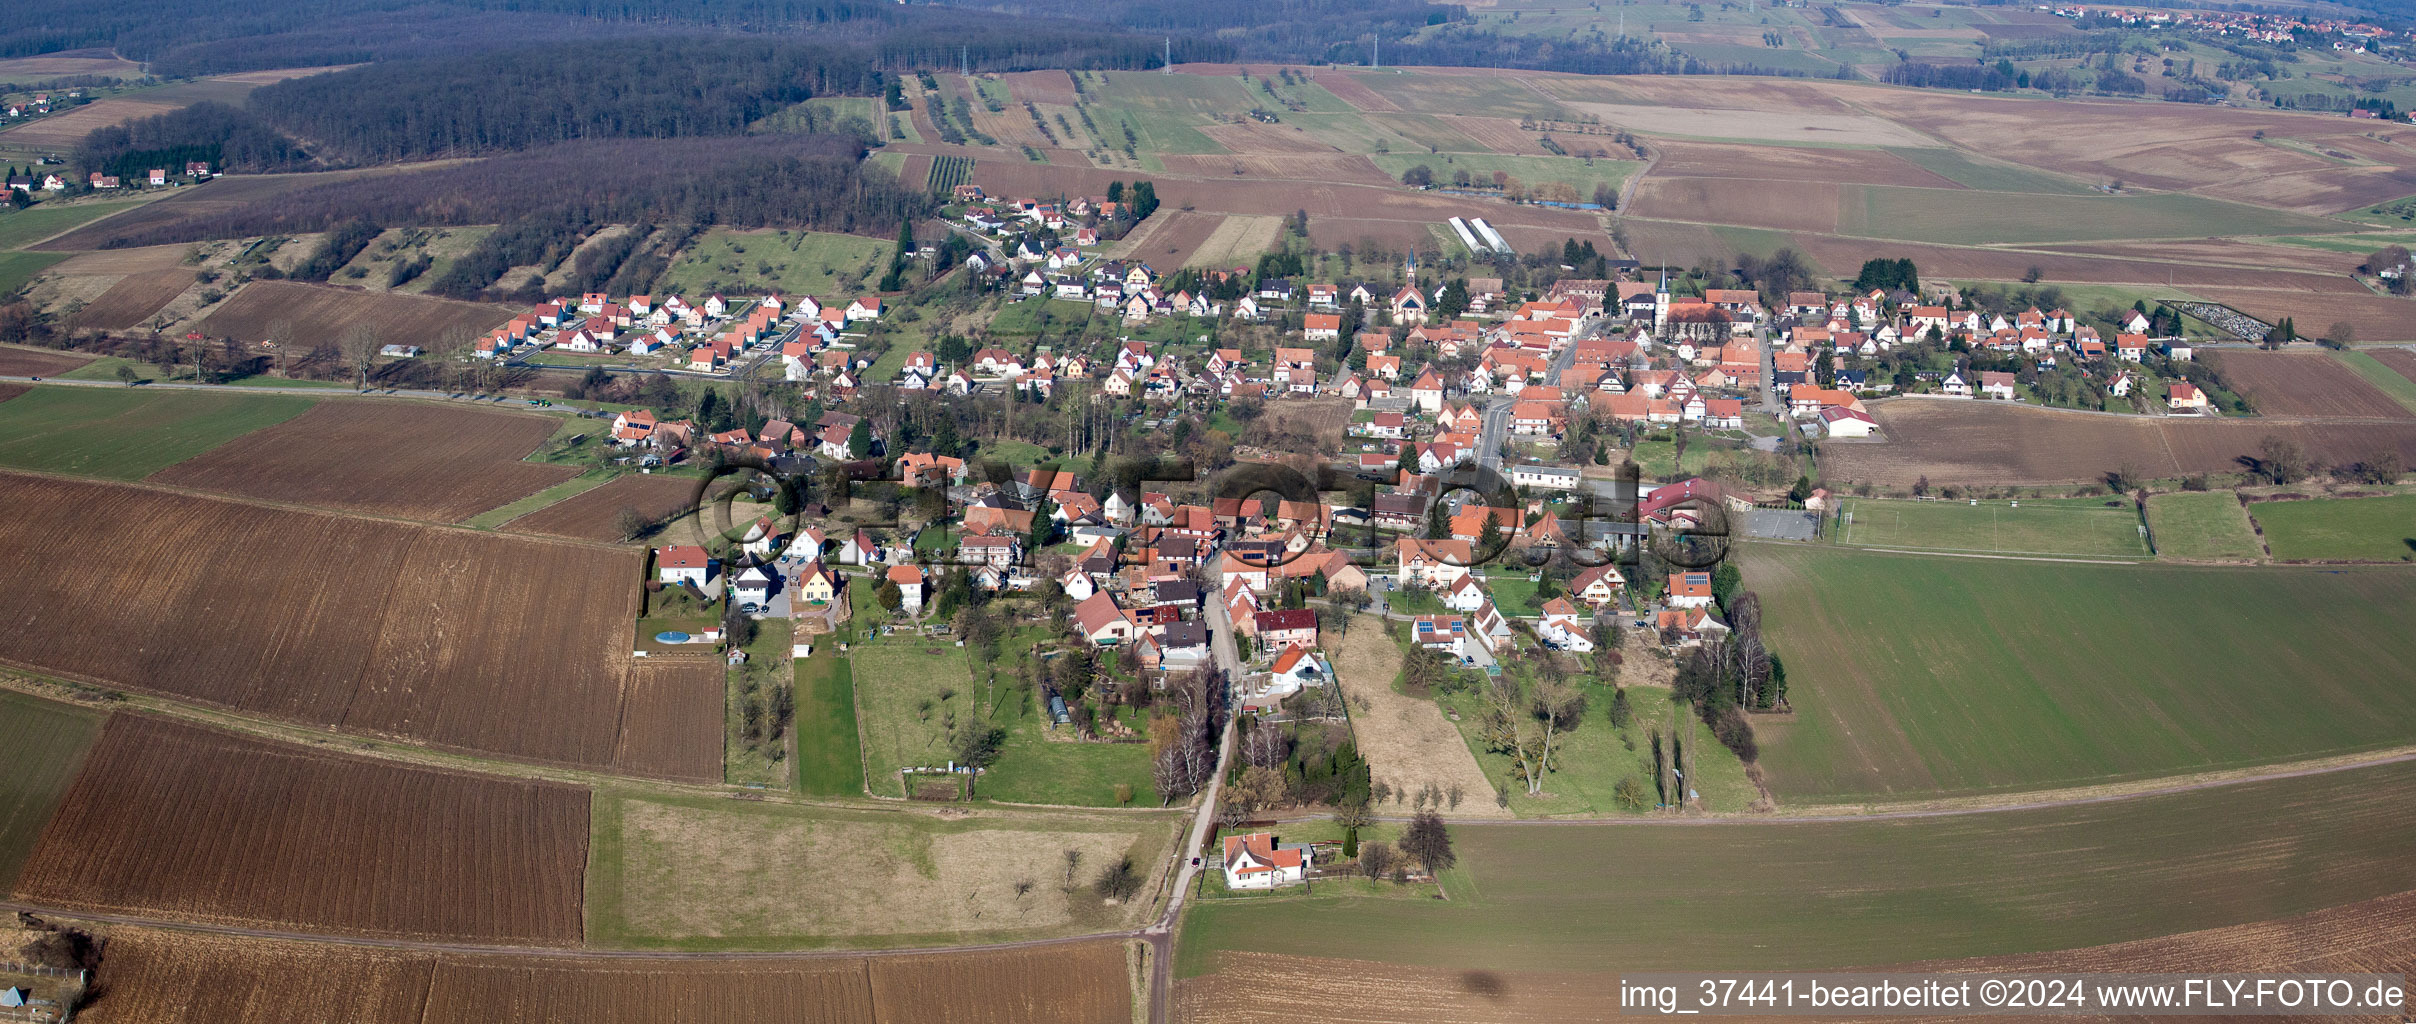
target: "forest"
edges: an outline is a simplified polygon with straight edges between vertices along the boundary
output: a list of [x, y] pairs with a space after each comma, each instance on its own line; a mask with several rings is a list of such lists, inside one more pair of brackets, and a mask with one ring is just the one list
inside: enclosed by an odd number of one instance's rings
[[133, 178], [149, 168], [180, 169], [187, 161], [204, 161], [220, 172], [263, 173], [308, 169], [312, 159], [300, 146], [249, 112], [210, 100], [171, 112], [97, 129], [88, 135], [74, 155], [77, 167]]
[[[147, 63], [155, 76], [186, 77], [257, 69], [350, 64], [469, 54], [555, 43], [664, 35], [700, 30], [725, 39], [747, 34], [810, 35], [816, 43], [862, 45], [888, 67], [953, 65], [963, 56], [978, 70], [1014, 70], [1041, 67], [1128, 69], [1154, 66], [1161, 57], [1160, 39], [1099, 26], [1089, 10], [1075, 10], [1067, 21], [1027, 18], [1005, 26], [986, 13], [931, 4], [902, 4], [877, 0], [343, 0], [230, 2], [226, 0], [126, 0], [97, 5], [15, 4], [0, 6], [0, 58], [100, 46]], [[1229, 60], [1232, 47], [1212, 39], [1177, 43], [1179, 60]]]
[[535, 47], [507, 62], [476, 55], [393, 61], [264, 86], [250, 95], [250, 110], [290, 134], [313, 140], [335, 159], [361, 164], [527, 148], [583, 138], [655, 138], [742, 134], [749, 122], [790, 104], [820, 95], [878, 95], [881, 78], [862, 49], [742, 38], [688, 37]]
[[[903, 187], [887, 171], [863, 163], [860, 143], [846, 136], [784, 136], [675, 140], [584, 140], [492, 157], [450, 167], [332, 182], [110, 239], [110, 248], [218, 238], [302, 234], [360, 221], [391, 227], [502, 224], [429, 285], [434, 293], [469, 298], [489, 291], [508, 267], [556, 263], [599, 225], [610, 223], [779, 227], [883, 235], [894, 234], [905, 219], [928, 214], [933, 200], [924, 189]], [[621, 260], [643, 261], [651, 252], [632, 243], [616, 252], [613, 266], [585, 268], [584, 272], [608, 280]]]

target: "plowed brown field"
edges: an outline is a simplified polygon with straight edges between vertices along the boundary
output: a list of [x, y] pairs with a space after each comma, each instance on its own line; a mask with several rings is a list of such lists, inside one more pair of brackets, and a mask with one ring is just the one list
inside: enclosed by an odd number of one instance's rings
[[[1175, 1020], [1190, 1024], [1298, 1021], [1301, 1005], [1317, 1006], [1321, 1020], [1410, 1024], [1555, 1024], [1614, 1020], [1620, 1013], [1615, 992], [1618, 973], [1463, 971], [1352, 960], [1219, 951], [1220, 971], [1176, 983]], [[2411, 891], [2284, 919], [2087, 948], [1890, 966], [1889, 971], [2082, 973], [2119, 972], [2401, 973], [2416, 957], [2416, 893]], [[1897, 1017], [1868, 1019], [1892, 1021], [1974, 1019]], [[2102, 1020], [2156, 1020], [2165, 1018], [2098, 1017]]]
[[616, 750], [660, 751], [668, 741], [622, 733], [667, 728], [664, 717], [624, 716], [624, 688], [641, 565], [639, 552], [247, 504], [121, 485], [0, 473], [0, 564], [10, 565], [11, 586], [0, 589], [0, 660], [43, 673], [259, 715], [484, 754], [603, 770], [652, 770], [615, 762]]
[[689, 779], [714, 779], [723, 776], [724, 705], [725, 672], [720, 661], [713, 658], [656, 658], [638, 661], [630, 670], [624, 718], [648, 722], [646, 729], [623, 729], [614, 761], [622, 770], [640, 774]]
[[51, 376], [92, 362], [93, 356], [76, 353], [56, 352], [12, 346], [0, 346], [0, 375], [15, 376]]
[[611, 542], [620, 540], [615, 523], [621, 509], [630, 508], [651, 519], [660, 519], [691, 508], [697, 485], [695, 480], [653, 475], [627, 475], [510, 521], [500, 528], [508, 532]]
[[0, 402], [4, 402], [31, 390], [32, 385], [13, 382], [0, 382]]
[[1900, 399], [1872, 405], [1886, 442], [1831, 442], [1821, 446], [1820, 462], [1829, 479], [1905, 488], [1926, 475], [1933, 485], [2022, 486], [2098, 481], [2109, 470], [2132, 469], [2152, 478], [2241, 472], [2240, 457], [2252, 454], [2267, 435], [2288, 438], [2328, 465], [2366, 458], [2379, 449], [2397, 449], [2403, 459], [2416, 464], [2416, 424], [2336, 424], [2290, 419], [2120, 416], [2044, 409], [2011, 403]]
[[480, 333], [504, 323], [519, 310], [512, 306], [466, 302], [395, 292], [367, 292], [287, 281], [256, 281], [243, 287], [200, 322], [197, 328], [212, 337], [232, 337], [245, 342], [264, 340], [281, 324], [289, 325], [294, 337], [286, 343], [305, 349], [334, 342], [350, 328], [363, 323], [376, 328], [380, 344], [410, 344], [441, 354], [452, 341], [465, 346]]
[[2344, 364], [2323, 353], [2272, 352], [2249, 350], [2225, 350], [2208, 354], [2209, 363], [2221, 373], [2225, 383], [2248, 399], [2257, 412], [2273, 416], [2336, 416], [2408, 419], [2410, 411], [2369, 383]]
[[183, 268], [128, 274], [66, 320], [69, 327], [120, 330], [135, 327], [196, 283], [194, 273]]
[[1814, 233], [1795, 234], [1796, 247], [1827, 267], [1854, 268], [1873, 256], [1914, 259], [1925, 273], [1937, 273], [1941, 278], [2013, 281], [2023, 278], [2031, 267], [2039, 268], [2046, 283], [2130, 283], [2169, 287], [2210, 299], [2209, 286], [2242, 286], [2261, 290], [2234, 289], [2258, 297], [2288, 294], [2322, 302], [2355, 301], [2363, 288], [2343, 276], [2233, 265], [2215, 266], [2185, 262], [2111, 258], [2047, 251], [1961, 247], [1850, 238]]
[[96, 1024], [219, 1024], [230, 1021], [342, 1021], [348, 1024], [398, 1024], [474, 1020], [511, 1024], [574, 1021], [584, 1024], [668, 1024], [672, 1022], [781, 1021], [821, 1024], [919, 1024], [941, 1021], [975, 1024], [1127, 1024], [1133, 1018], [1122, 943], [1107, 941], [1049, 946], [1017, 951], [710, 961], [438, 953], [125, 928], [115, 930], [98, 981], [107, 993], [78, 1016]]
[[1315, 79], [1316, 83], [1338, 98], [1362, 112], [1396, 112], [1401, 109], [1395, 102], [1371, 90], [1353, 74], [1329, 71], [1324, 77]]
[[2361, 292], [2348, 294], [2321, 294], [2303, 291], [2278, 291], [2253, 288], [2215, 288], [2189, 287], [2192, 294], [2225, 304], [2269, 323], [2285, 317], [2292, 319], [2302, 334], [2321, 334], [2337, 321], [2351, 323], [2360, 342], [2393, 341], [2416, 341], [2416, 300]]
[[580, 938], [590, 795], [579, 787], [423, 769], [257, 740], [150, 717], [118, 715], [111, 719], [16, 883], [20, 897], [45, 904], [218, 923], [537, 944], [573, 944]]
[[1666, 178], [1657, 170], [1639, 185], [1631, 210], [1637, 216], [1676, 220], [1827, 232], [1837, 230], [1840, 200], [1837, 185], [1816, 181], [1762, 181], [1726, 178]]
[[153, 475], [155, 482], [259, 499], [439, 522], [458, 522], [577, 476], [575, 467], [519, 461], [546, 441], [561, 421], [551, 417], [460, 406], [384, 401], [321, 402], [299, 417], [243, 437]]

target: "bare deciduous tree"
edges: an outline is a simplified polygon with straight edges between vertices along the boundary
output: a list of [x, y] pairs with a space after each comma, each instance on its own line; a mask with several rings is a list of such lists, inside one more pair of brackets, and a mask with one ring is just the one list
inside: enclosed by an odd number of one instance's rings
[[1370, 842], [1360, 845], [1358, 868], [1369, 879], [1381, 879], [1391, 872], [1397, 861], [1396, 853], [1392, 847], [1382, 842]]
[[380, 347], [379, 335], [375, 326], [368, 323], [355, 323], [345, 329], [339, 337], [338, 346], [346, 365], [355, 375], [357, 388], [366, 389], [368, 373], [374, 366]]

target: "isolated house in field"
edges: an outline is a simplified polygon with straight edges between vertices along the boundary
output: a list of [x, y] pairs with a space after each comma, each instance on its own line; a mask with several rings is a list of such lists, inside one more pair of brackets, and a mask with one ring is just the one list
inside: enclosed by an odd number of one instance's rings
[[1223, 871], [1228, 889], [1268, 889], [1305, 882], [1307, 870], [1313, 865], [1313, 849], [1305, 844], [1278, 845], [1273, 833], [1254, 833], [1250, 835], [1225, 837]]
[[689, 584], [702, 588], [712, 579], [715, 562], [700, 545], [675, 545], [656, 549], [658, 580], [667, 585]]

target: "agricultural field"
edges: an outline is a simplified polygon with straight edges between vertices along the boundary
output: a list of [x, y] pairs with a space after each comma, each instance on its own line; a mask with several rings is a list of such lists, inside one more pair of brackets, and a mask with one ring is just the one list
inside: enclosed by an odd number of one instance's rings
[[910, 1024], [938, 1020], [985, 1024], [1043, 1020], [1082, 1024], [1128, 1024], [1133, 1013], [1124, 942], [1102, 940], [1019, 950], [754, 959], [727, 961], [448, 953], [131, 928], [114, 928], [99, 982], [108, 992], [77, 1015], [100, 1024], [206, 1024], [241, 1019], [350, 1021], [359, 1024], [421, 1024], [425, 1021], [474, 1019], [519, 1024], [575, 1020], [597, 1024], [658, 1024], [680, 1020], [785, 1020], [840, 1024]]
[[867, 291], [883, 274], [883, 263], [894, 248], [894, 240], [823, 232], [789, 231], [740, 231], [717, 229], [707, 232], [682, 253], [657, 285], [658, 291], [684, 293], [759, 293], [771, 289], [787, 295], [813, 295], [825, 300], [852, 298], [855, 293]]
[[[1619, 978], [1612, 971], [1467, 970], [1326, 957], [1220, 950], [1216, 973], [1177, 982], [1177, 1020], [1283, 1024], [1298, 1020], [1300, 1005], [1316, 1005], [1327, 1019], [1355, 1024], [1460, 1024], [1467, 1021], [1508, 1020], [1553, 1024], [1601, 1021], [1606, 992]], [[2416, 894], [2402, 893], [2282, 918], [2082, 948], [1924, 962], [1904, 967], [1916, 970], [2060, 973], [2255, 971], [2279, 973], [2391, 972], [2416, 955], [2416, 935], [2405, 923], [2416, 911]], [[1403, 992], [1417, 993], [1414, 1002], [1402, 999]]]
[[2047, 499], [1968, 501], [1921, 501], [1878, 499], [1853, 499], [1845, 502], [1835, 536], [1839, 543], [1853, 546], [2040, 555], [2147, 557], [2150, 553], [2138, 512], [2127, 499]]
[[[2416, 821], [2391, 809], [2416, 791], [2416, 767], [2400, 764], [2095, 804], [1943, 818], [1806, 823], [1737, 822], [1678, 827], [1632, 824], [1552, 827], [1462, 825], [1451, 830], [1466, 883], [1448, 889], [1449, 900], [1235, 901], [1200, 905], [1187, 916], [1178, 971], [1187, 978], [1214, 969], [1227, 951], [1325, 956], [1471, 971], [1600, 971], [1607, 961], [1621, 968], [1794, 970], [2061, 949], [2260, 921], [2393, 894], [2416, 882], [2416, 867], [2397, 851], [2416, 836]], [[1685, 898], [1642, 897], [1621, 865], [1688, 864]], [[2285, 828], [2242, 828], [2236, 811], [2244, 806]]]
[[622, 509], [631, 509], [651, 521], [661, 521], [694, 508], [698, 481], [693, 478], [658, 475], [625, 475], [501, 524], [504, 532], [610, 542], [621, 541], [616, 524]]
[[285, 334], [277, 340], [301, 351], [336, 342], [349, 328], [366, 323], [376, 329], [378, 343], [416, 345], [432, 353], [445, 353], [465, 348], [484, 332], [504, 323], [521, 309], [507, 305], [469, 302], [393, 292], [368, 292], [289, 281], [255, 281], [242, 287], [198, 322], [197, 329], [213, 337], [230, 337], [245, 341], [267, 340], [273, 332]]
[[187, 267], [131, 273], [123, 276], [65, 319], [69, 327], [120, 330], [136, 327], [155, 315], [196, 284], [195, 272]]
[[151, 200], [139, 198], [124, 200], [70, 202], [55, 200], [46, 201], [28, 209], [0, 212], [0, 249], [20, 249], [106, 216], [117, 214]]
[[579, 476], [575, 467], [521, 461], [545, 442], [563, 422], [556, 417], [418, 402], [353, 400], [323, 403], [275, 427], [259, 431], [153, 475], [153, 482], [253, 499], [439, 522], [457, 522]]
[[662, 658], [638, 661], [630, 668], [624, 703], [624, 720], [646, 722], [644, 729], [622, 728], [612, 762], [617, 768], [635, 774], [687, 780], [708, 780], [724, 776], [723, 697], [727, 674], [719, 659], [708, 657]]
[[0, 344], [0, 376], [54, 376], [93, 361], [93, 357], [85, 354]]
[[30, 855], [40, 835], [84, 761], [87, 750], [99, 732], [104, 716], [83, 708], [9, 692], [0, 692], [0, 748], [10, 752], [5, 768], [0, 768], [0, 890], [7, 890]]
[[[595, 798], [592, 866], [586, 887], [590, 944], [627, 948], [758, 949], [936, 944], [1010, 940], [1129, 928], [1148, 903], [1105, 904], [1088, 886], [1099, 871], [1124, 856], [1153, 883], [1175, 832], [1177, 815], [1004, 812], [922, 807], [855, 809], [604, 791]], [[1071, 885], [1066, 881], [1068, 850], [1080, 853]]]
[[2271, 416], [2317, 416], [2403, 418], [2416, 417], [2416, 412], [2368, 382], [2366, 377], [2327, 353], [2294, 353], [2247, 350], [2227, 350], [2208, 354], [2209, 362], [2221, 373], [2224, 384], [2247, 399], [2260, 414]]
[[2416, 494], [2379, 497], [2260, 502], [2249, 509], [2275, 559], [2315, 561], [2407, 561], [2416, 555]]
[[2254, 454], [2264, 437], [2277, 436], [2294, 441], [2312, 457], [2330, 464], [2352, 462], [2383, 450], [2397, 450], [2405, 463], [2416, 464], [2416, 424], [2335, 423], [2229, 418], [2114, 416], [2043, 409], [2019, 403], [1899, 399], [1871, 403], [1886, 440], [1878, 442], [1831, 442], [1821, 445], [1820, 462], [1828, 479], [1907, 489], [1925, 475], [1935, 488], [1950, 485], [1997, 487], [2094, 482], [2113, 469], [2141, 479], [2173, 479], [2192, 474], [2233, 474], [2241, 471], [2240, 456]]
[[1368, 158], [1396, 180], [1413, 166], [1428, 166], [1438, 186], [1451, 184], [1455, 172], [1467, 171], [1473, 181], [1490, 186], [1497, 171], [1531, 189], [1545, 182], [1559, 182], [1572, 186], [1579, 202], [1590, 201], [1597, 185], [1618, 189], [1641, 165], [1639, 161], [1566, 157], [1509, 156], [1483, 153], [1444, 153], [1429, 155], [1405, 154], [1380, 154]]
[[39, 386], [0, 407], [0, 464], [12, 468], [119, 479], [136, 479], [203, 453], [236, 438], [271, 427], [305, 413], [313, 406], [310, 399], [278, 395], [229, 395], [220, 393], [76, 386]]
[[2075, 564], [1758, 546], [1745, 549], [1744, 578], [1765, 604], [1770, 646], [1785, 657], [1796, 717], [1760, 726], [1761, 763], [1782, 805], [1907, 799], [2092, 785], [2344, 754], [2405, 744], [2416, 719], [2416, 695], [2390, 681], [2416, 674], [2416, 649], [2389, 625], [2394, 610], [2416, 600], [2416, 574], [2390, 567], [2334, 573], [2295, 568]]
[[2416, 381], [2395, 367], [2404, 366], [2416, 371], [2416, 352], [2404, 349], [2379, 349], [2371, 352], [2350, 350], [2334, 352], [2335, 357], [2367, 383], [2399, 404], [2403, 412], [2416, 414]]
[[138, 487], [0, 474], [0, 492], [16, 515], [0, 523], [0, 547], [21, 584], [0, 593], [0, 613], [16, 627], [0, 636], [0, 661], [41, 673], [254, 715], [480, 755], [652, 775], [676, 774], [657, 765], [618, 760], [616, 751], [662, 751], [663, 741], [625, 734], [677, 727], [678, 716], [628, 716], [624, 688], [642, 559], [631, 551], [240, 503]]
[[2198, 238], [2219, 235], [2309, 234], [2345, 227], [2321, 219], [2177, 193], [2136, 196], [2074, 196], [1994, 193], [1862, 186], [1850, 188], [1841, 201], [1837, 231], [1847, 235], [1966, 245], [2156, 238]]
[[134, 714], [113, 717], [15, 885], [18, 898], [64, 907], [139, 913], [209, 923], [545, 945], [575, 945], [581, 936], [579, 879], [586, 861], [587, 792], [571, 786], [459, 774], [324, 753]]
[[2229, 491], [2199, 493], [2180, 492], [2154, 495], [2147, 503], [2148, 522], [2159, 557], [2170, 559], [2252, 561], [2263, 558], [2264, 549], [2238, 498]]

